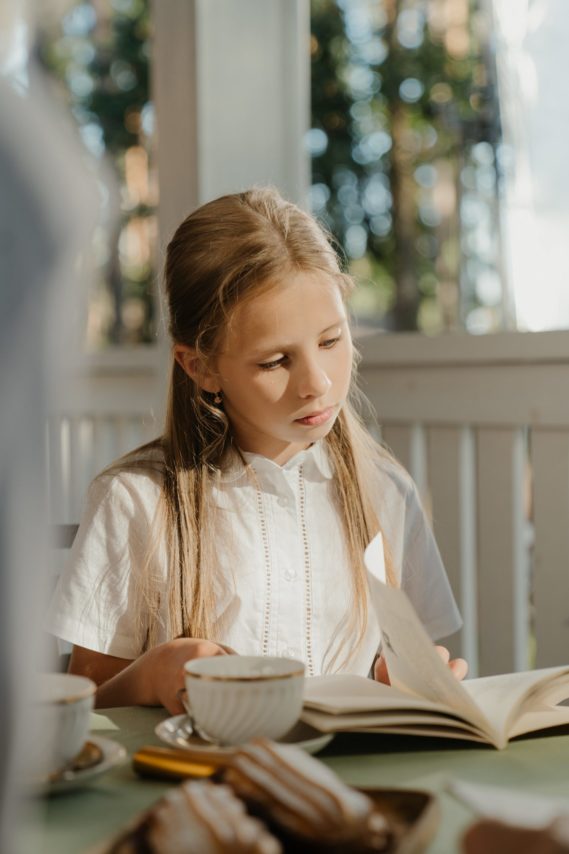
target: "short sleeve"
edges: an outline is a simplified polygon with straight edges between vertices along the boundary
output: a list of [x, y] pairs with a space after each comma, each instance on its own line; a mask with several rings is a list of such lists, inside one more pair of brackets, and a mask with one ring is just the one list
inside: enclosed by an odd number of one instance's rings
[[120, 473], [115, 476], [101, 476], [93, 482], [88, 492], [86, 504], [77, 535], [65, 568], [58, 581], [45, 621], [46, 629], [61, 639], [88, 649], [126, 659], [135, 659], [142, 651], [141, 638], [145, 635], [144, 617], [137, 606], [137, 576], [144, 562], [147, 545], [148, 529], [147, 513], [141, 512], [140, 497]]
[[418, 614], [428, 634], [434, 641], [451, 635], [463, 625], [430, 524], [424, 512], [415, 484], [410, 480], [405, 502], [405, 517], [401, 584]]

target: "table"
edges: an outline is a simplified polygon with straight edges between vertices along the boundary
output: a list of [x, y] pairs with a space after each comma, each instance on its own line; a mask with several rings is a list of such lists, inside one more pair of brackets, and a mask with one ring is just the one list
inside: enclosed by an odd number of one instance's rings
[[[460, 851], [460, 837], [474, 815], [444, 791], [448, 778], [502, 786], [544, 795], [569, 796], [569, 727], [562, 732], [517, 740], [502, 752], [465, 742], [371, 734], [340, 734], [318, 755], [348, 783], [356, 786], [401, 787], [426, 789], [439, 794], [442, 814], [439, 831], [428, 849], [428, 854], [450, 854]], [[111, 835], [137, 813], [158, 799], [172, 783], [138, 778], [128, 763], [92, 781], [89, 787], [45, 800], [42, 804], [43, 826], [37, 828], [41, 844], [36, 848], [37, 838], [28, 850], [50, 854], [78, 854]], [[130, 754], [141, 746], [161, 743], [154, 733], [156, 723], [168, 716], [162, 708], [115, 708], [93, 716], [92, 734], [113, 738], [125, 746]]]

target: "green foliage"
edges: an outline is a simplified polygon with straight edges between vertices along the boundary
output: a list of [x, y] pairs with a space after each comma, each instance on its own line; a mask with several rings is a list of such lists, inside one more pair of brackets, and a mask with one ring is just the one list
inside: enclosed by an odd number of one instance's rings
[[[460, 169], [469, 156], [469, 147], [481, 140], [496, 141], [497, 117], [482, 50], [471, 31], [467, 51], [460, 59], [450, 55], [441, 34], [430, 30], [421, 5], [387, 0], [312, 0], [312, 127], [327, 135], [313, 136], [313, 210], [331, 230], [345, 251], [350, 269], [363, 279], [368, 297], [356, 297], [355, 309], [361, 308], [366, 321], [396, 329], [417, 329], [422, 301], [429, 299], [433, 305], [422, 315], [429, 318], [428, 328], [431, 332], [445, 325], [445, 318], [436, 309], [437, 282], [451, 278], [459, 288], [460, 254], [450, 252], [450, 243], [456, 247], [459, 233]], [[452, 165], [455, 199], [452, 211], [439, 212], [434, 189], [441, 179], [436, 169], [443, 161]], [[379, 295], [370, 300], [370, 279]], [[424, 292], [426, 280], [430, 283], [428, 295]], [[385, 306], [384, 316], [376, 307]]]
[[[87, 145], [96, 156], [107, 155], [108, 163], [114, 168], [121, 191], [121, 215], [116, 233], [108, 236], [106, 255], [108, 259], [102, 266], [98, 290], [112, 303], [100, 346], [106, 343], [148, 343], [155, 337], [154, 318], [153, 269], [147, 257], [138, 263], [119, 251], [121, 235], [125, 235], [128, 224], [152, 217], [155, 211], [147, 198], [130, 199], [125, 180], [125, 153], [137, 145], [148, 149], [149, 140], [144, 128], [144, 116], [151, 111], [149, 96], [149, 55], [150, 21], [148, 0], [114, 0], [107, 15], [102, 15], [95, 4], [83, 2], [77, 4], [62, 21], [62, 32], [44, 32], [39, 44], [39, 56], [44, 65], [62, 85], [62, 91], [80, 125]], [[130, 308], [139, 319], [135, 324], [124, 322]]]
[[[429, 4], [421, 0], [312, 0], [312, 128], [308, 137], [313, 163], [312, 194], [313, 211], [332, 231], [344, 253], [346, 266], [360, 282], [352, 307], [363, 323], [395, 329], [421, 329], [431, 332], [461, 324], [480, 304], [475, 284], [482, 268], [496, 267], [496, 238], [483, 259], [478, 251], [481, 210], [487, 212], [486, 232], [496, 234], [495, 189], [482, 198], [479, 185], [491, 186], [499, 127], [488, 52], [474, 25], [480, 12], [471, 0], [471, 24], [464, 34], [467, 48], [450, 54], [443, 33], [432, 28], [423, 14]], [[41, 59], [61, 83], [89, 147], [97, 156], [108, 155], [116, 170], [121, 192], [122, 218], [118, 234], [109, 236], [106, 258], [102, 258], [100, 291], [111, 305], [102, 334], [107, 343], [148, 342], [154, 338], [153, 270], [147, 257], [138, 263], [119, 249], [130, 222], [152, 222], [153, 200], [130, 197], [126, 186], [125, 153], [135, 147], [149, 148], [149, 59], [150, 27], [149, 0], [109, 0], [105, 5], [83, 0], [62, 20], [62, 32], [46, 34], [40, 44]], [[143, 315], [135, 330], [123, 317], [125, 304], [138, 306]], [[470, 232], [459, 211], [465, 202], [470, 205]]]
[[149, 100], [149, 86], [148, 43], [149, 29], [148, 10], [145, 3], [140, 3], [137, 15], [115, 15], [110, 38], [100, 44], [90, 68], [95, 84], [93, 91], [84, 101], [84, 107], [93, 115], [97, 117], [103, 130], [105, 145], [109, 152], [116, 153], [139, 143], [139, 134], [136, 119]]

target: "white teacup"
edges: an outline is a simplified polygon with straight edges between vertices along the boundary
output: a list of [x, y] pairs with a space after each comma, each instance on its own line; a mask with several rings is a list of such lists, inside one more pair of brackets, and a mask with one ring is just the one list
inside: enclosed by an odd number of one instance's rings
[[302, 710], [305, 665], [299, 660], [278, 657], [225, 655], [189, 660], [185, 665], [186, 694], [184, 701], [188, 714], [197, 733], [205, 739], [229, 745], [241, 744], [256, 736], [278, 739], [287, 733], [297, 721]]
[[88, 678], [76, 675], [63, 673], [48, 673], [39, 675], [36, 682], [35, 697], [36, 732], [39, 738], [32, 757], [35, 776], [44, 778], [60, 770], [80, 752], [87, 738], [97, 685]]

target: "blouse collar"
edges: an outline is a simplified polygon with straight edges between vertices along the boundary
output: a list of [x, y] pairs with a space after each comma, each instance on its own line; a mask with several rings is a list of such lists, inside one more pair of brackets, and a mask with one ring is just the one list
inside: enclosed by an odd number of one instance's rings
[[[330, 480], [333, 476], [333, 468], [324, 442], [320, 440], [304, 450], [296, 454], [282, 466], [267, 458], [262, 455], [250, 452], [241, 452], [246, 462], [253, 467], [258, 474], [264, 474], [276, 476], [283, 472], [297, 471], [302, 465], [304, 477], [309, 480]], [[221, 474], [221, 482], [234, 482], [245, 476], [245, 471], [242, 462], [235, 454]]]

